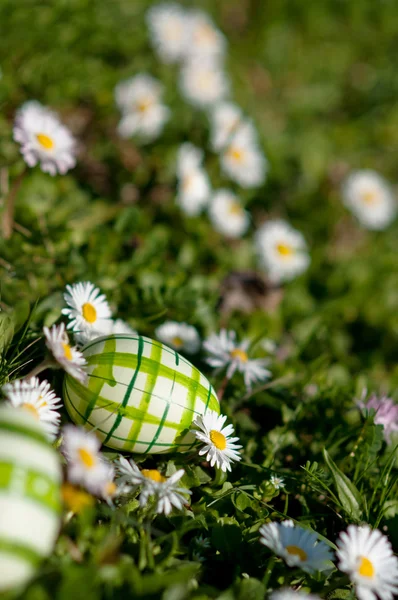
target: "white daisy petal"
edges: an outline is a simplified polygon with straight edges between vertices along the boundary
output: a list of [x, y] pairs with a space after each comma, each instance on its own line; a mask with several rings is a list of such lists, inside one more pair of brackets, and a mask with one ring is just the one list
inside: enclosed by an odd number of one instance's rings
[[228, 144], [224, 147], [220, 157], [221, 167], [224, 172], [229, 178], [245, 188], [259, 187], [265, 180], [267, 169], [267, 162], [255, 139], [255, 130], [250, 122], [245, 121], [245, 123], [238, 126], [229, 138]]
[[67, 327], [72, 329], [78, 342], [82, 345], [87, 342], [101, 335], [106, 335], [112, 332], [113, 322], [111, 318], [111, 312], [105, 296], [90, 282], [84, 282], [71, 285], [67, 285], [64, 298], [69, 308], [64, 308], [61, 313], [66, 315], [70, 321]]
[[218, 63], [213, 60], [199, 58], [195, 58], [186, 62], [181, 69], [180, 76], [180, 88], [182, 94], [188, 102], [197, 107], [202, 108], [207, 108], [223, 99], [229, 93], [229, 82], [225, 73]]
[[63, 369], [73, 377], [82, 383], [85, 383], [87, 379], [87, 374], [84, 370], [84, 368], [87, 363], [81, 352], [74, 347], [71, 347], [68, 336], [66, 332], [64, 323], [62, 323], [58, 326], [54, 325], [51, 329], [44, 327], [43, 330], [46, 340], [47, 347], [50, 351], [55, 359]]
[[185, 323], [179, 323], [172, 321], [168, 321], [155, 329], [155, 334], [157, 339], [173, 348], [173, 349], [191, 354], [197, 353], [201, 345], [201, 340], [196, 328]]
[[16, 114], [15, 123], [13, 132], [14, 140], [21, 144], [21, 152], [28, 166], [32, 167], [39, 163], [42, 170], [54, 176], [58, 173], [63, 174], [76, 165], [75, 154], [75, 140], [69, 131], [59, 120], [56, 114], [36, 101], [30, 101], [23, 104]]
[[250, 220], [249, 213], [244, 210], [239, 200], [235, 194], [228, 190], [222, 189], [215, 193], [212, 198], [209, 207], [209, 213], [210, 219], [215, 229], [226, 236], [232, 238], [238, 238], [245, 234], [249, 226]]
[[108, 480], [109, 470], [109, 464], [105, 462], [100, 452], [101, 443], [94, 433], [87, 431], [81, 427], [76, 427], [72, 425], [65, 425], [62, 430], [63, 438], [61, 450], [68, 462], [68, 478], [70, 482], [84, 487], [93, 494], [98, 494], [104, 483]]
[[189, 39], [189, 29], [188, 31], [189, 20], [187, 12], [179, 5], [170, 2], [165, 2], [156, 5], [150, 8], [147, 13], [147, 22], [152, 43], [162, 61], [166, 63], [173, 63], [185, 58], [190, 40]]
[[353, 212], [363, 226], [372, 230], [383, 230], [393, 221], [397, 213], [398, 205], [390, 187], [386, 181], [377, 172], [370, 170], [359, 170], [351, 174], [344, 183], [342, 191], [344, 204]]
[[200, 415], [193, 421], [193, 425], [198, 429], [191, 430], [198, 440], [205, 444], [199, 451], [199, 455], [207, 454], [206, 458], [210, 463], [211, 467], [215, 465], [223, 471], [231, 470], [231, 463], [235, 461], [240, 461], [241, 457], [239, 451], [243, 446], [233, 443], [240, 439], [236, 437], [230, 438], [234, 428], [230, 425], [223, 427], [226, 419], [226, 415], [219, 415], [213, 411], [209, 411], [204, 415]]
[[199, 214], [204, 207], [208, 204], [210, 196], [210, 182], [205, 170], [202, 166], [203, 152], [198, 148], [189, 143], [185, 143], [180, 146], [177, 158], [177, 166], [176, 168], [178, 181], [177, 192], [177, 202], [183, 211], [189, 216], [195, 216]]

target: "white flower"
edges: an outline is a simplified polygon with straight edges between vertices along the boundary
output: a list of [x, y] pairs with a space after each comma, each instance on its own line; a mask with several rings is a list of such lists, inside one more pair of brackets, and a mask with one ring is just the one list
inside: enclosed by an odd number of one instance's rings
[[245, 211], [236, 195], [232, 192], [223, 188], [215, 193], [209, 205], [209, 213], [210, 219], [215, 229], [226, 236], [232, 238], [238, 238], [245, 234], [249, 226], [250, 222], [249, 213]]
[[298, 567], [309, 573], [326, 570], [331, 566], [327, 563], [332, 559], [332, 553], [329, 547], [323, 542], [319, 540], [316, 534], [299, 526], [295, 526], [290, 519], [281, 523], [270, 523], [262, 526], [259, 531], [261, 535], [260, 542], [269, 548], [276, 554], [284, 559], [288, 566], [293, 567]]
[[232, 331], [221, 330], [219, 334], [213, 334], [203, 343], [203, 347], [209, 356], [205, 359], [208, 364], [213, 367], [219, 369], [227, 368], [227, 376], [229, 380], [237, 370], [244, 375], [244, 381], [247, 388], [251, 388], [252, 384], [256, 382], [268, 379], [272, 373], [264, 367], [270, 362], [266, 359], [250, 359], [248, 353], [250, 342], [247, 338], [240, 343], [236, 342], [236, 333]]
[[200, 58], [187, 61], [181, 69], [180, 78], [180, 87], [183, 95], [192, 105], [202, 108], [206, 108], [216, 103], [226, 96], [229, 90], [229, 83], [223, 70], [217, 62], [210, 60]]
[[50, 441], [54, 440], [59, 430], [60, 416], [58, 410], [61, 406], [61, 400], [58, 398], [48, 382], [44, 379], [41, 383], [38, 378], [33, 377], [28, 380], [17, 380], [3, 386], [2, 390], [8, 401], [13, 407], [20, 407], [30, 412], [35, 418], [41, 422], [48, 438]]
[[137, 332], [126, 322], [121, 319], [115, 319], [117, 320], [113, 321], [112, 328], [112, 333], [115, 334], [136, 334]]
[[242, 112], [240, 108], [231, 102], [221, 102], [214, 107], [210, 114], [211, 144], [213, 151], [219, 151], [225, 147], [233, 134], [242, 121]]
[[208, 203], [210, 195], [210, 183], [206, 171], [202, 168], [203, 153], [200, 149], [189, 143], [183, 143], [179, 149], [177, 159], [177, 177], [178, 181], [177, 202], [186, 214], [190, 216], [196, 216]]
[[396, 215], [397, 211], [397, 202], [387, 182], [377, 172], [370, 170], [359, 170], [351, 174], [345, 182], [342, 190], [344, 203], [356, 216], [362, 225], [367, 228], [373, 230], [380, 230], [384, 229], [392, 222]]
[[190, 354], [194, 354], [200, 349], [201, 343], [200, 337], [196, 328], [185, 323], [180, 323], [172, 321], [168, 321], [156, 328], [155, 333], [157, 339], [178, 351], [182, 351]]
[[122, 493], [123, 489], [118, 487], [114, 481], [115, 470], [113, 465], [104, 461], [103, 465], [102, 474], [102, 478], [99, 478], [95, 485], [95, 494], [105, 500], [108, 504], [112, 506], [113, 500], [116, 496]]
[[109, 466], [104, 460], [100, 453], [100, 449], [101, 443], [94, 433], [87, 431], [81, 427], [76, 427], [72, 425], [67, 425], [63, 427], [63, 440], [61, 449], [67, 460], [68, 464], [68, 478], [70, 482], [84, 487], [93, 494], [97, 494], [99, 489], [107, 477]]
[[176, 485], [184, 474], [184, 470], [180, 469], [170, 477], [168, 479], [155, 469], [144, 469], [140, 470], [136, 464], [131, 458], [129, 461], [120, 455], [119, 459], [118, 470], [121, 475], [119, 481], [126, 491], [141, 486], [141, 490], [139, 500], [141, 507], [145, 506], [148, 502], [150, 497], [154, 496], [156, 501], [155, 511], [158, 513], [170, 514], [173, 506], [181, 510], [186, 502], [185, 495], [192, 493], [189, 490], [181, 488]]
[[50, 329], [44, 326], [43, 330], [46, 340], [46, 345], [60, 366], [73, 377], [82, 383], [85, 383], [87, 379], [87, 374], [83, 368], [87, 363], [81, 352], [74, 347], [71, 347], [69, 339], [65, 329], [65, 324], [62, 323], [58, 326], [55, 325]]
[[186, 56], [187, 46], [189, 42], [189, 33], [188, 29], [189, 21], [186, 11], [177, 4], [165, 2], [156, 5], [150, 8], [147, 13], [147, 22], [152, 43], [161, 59], [166, 63], [172, 63], [181, 60]]
[[77, 335], [75, 336], [79, 343], [83, 344], [101, 335], [105, 335], [111, 333], [113, 324], [111, 317], [111, 312], [105, 296], [90, 282], [79, 283], [65, 286], [67, 291], [63, 296], [69, 308], [62, 309], [62, 314], [67, 315], [70, 321], [67, 327], [72, 329]]
[[272, 220], [265, 223], [256, 233], [256, 244], [259, 257], [268, 274], [271, 281], [277, 283], [290, 280], [301, 274], [308, 268], [310, 261], [305, 240], [302, 234], [290, 226], [287, 222], [280, 220]]
[[375, 600], [379, 598], [383, 600], [392, 600], [393, 596], [398, 594], [398, 559], [393, 553], [391, 545], [387, 537], [377, 530], [372, 530], [369, 525], [360, 526], [350, 525], [346, 531], [339, 534], [337, 556], [339, 560], [339, 569], [348, 574], [356, 589], [356, 594], [359, 600]]
[[321, 600], [319, 596], [311, 594], [308, 594], [302, 591], [298, 591], [293, 589], [287, 588], [282, 588], [271, 593], [270, 600]]
[[209, 16], [204, 12], [200, 10], [194, 10], [188, 13], [187, 33], [188, 43], [186, 47], [186, 52], [188, 57], [195, 57], [213, 59], [218, 59], [222, 57], [225, 52], [226, 46], [226, 40], [223, 34], [217, 29]]
[[14, 140], [21, 144], [21, 152], [28, 166], [33, 167], [40, 162], [41, 170], [54, 176], [57, 172], [64, 174], [76, 165], [75, 154], [75, 141], [68, 129], [60, 122], [56, 114], [36, 101], [28, 101], [21, 106], [16, 115], [13, 133]]
[[276, 490], [282, 489], [285, 483], [284, 479], [282, 477], [271, 475], [270, 480], [270, 482]]
[[115, 94], [116, 102], [122, 114], [122, 117], [118, 127], [119, 134], [123, 137], [129, 137], [137, 134], [148, 140], [152, 140], [159, 135], [169, 117], [170, 113], [169, 109], [161, 103], [161, 99], [163, 92], [163, 87], [158, 81], [149, 75], [145, 74], [139, 74], [129, 79], [121, 82], [115, 87]]
[[253, 126], [248, 121], [239, 126], [232, 134], [227, 145], [223, 150], [220, 159], [221, 167], [223, 171], [231, 180], [236, 182], [244, 188], [258, 187], [264, 182], [267, 170], [267, 162], [255, 139], [255, 132]]
[[235, 432], [232, 424], [223, 427], [227, 417], [224, 415], [218, 415], [215, 411], [210, 411], [203, 415], [197, 416], [193, 423], [199, 430], [194, 429], [190, 431], [195, 434], [196, 438], [206, 445], [199, 451], [199, 455], [206, 455], [206, 460], [209, 461], [211, 466], [215, 465], [223, 471], [231, 471], [231, 463], [235, 461], [241, 461], [239, 450], [243, 447], [239, 444], [235, 444], [240, 438], [230, 436]]

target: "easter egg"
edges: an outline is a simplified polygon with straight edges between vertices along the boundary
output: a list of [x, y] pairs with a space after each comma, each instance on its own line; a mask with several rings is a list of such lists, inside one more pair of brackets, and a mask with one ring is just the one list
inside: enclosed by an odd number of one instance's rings
[[40, 562], [51, 553], [59, 531], [61, 506], [60, 487], [62, 474], [58, 454], [48, 442], [39, 421], [25, 410], [2, 406], [0, 410], [0, 593], [14, 587], [26, 584], [35, 573]]
[[95, 431], [105, 445], [118, 450], [140, 453], [164, 453], [176, 451], [186, 452], [195, 445], [195, 437], [189, 430], [194, 419], [210, 410], [220, 413], [219, 403], [214, 390], [209, 382], [199, 370], [177, 352], [161, 342], [135, 334], [118, 334], [97, 338], [86, 345], [82, 351], [87, 361], [88, 382], [85, 386], [69, 375], [64, 378], [64, 402], [73, 421]]

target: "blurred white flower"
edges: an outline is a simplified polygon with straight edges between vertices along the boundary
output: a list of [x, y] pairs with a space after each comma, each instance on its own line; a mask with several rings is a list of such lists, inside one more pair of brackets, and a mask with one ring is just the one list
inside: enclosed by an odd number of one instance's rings
[[120, 477], [118, 481], [126, 493], [127, 492], [141, 486], [141, 490], [139, 500], [141, 507], [146, 506], [150, 498], [154, 496], [156, 503], [155, 509], [157, 513], [163, 513], [169, 515], [174, 505], [180, 511], [187, 502], [185, 495], [190, 495], [191, 491], [184, 488], [178, 487], [178, 483], [184, 474], [184, 470], [180, 469], [168, 478], [164, 477], [157, 469], [144, 469], [140, 470], [133, 459], [128, 460], [120, 455], [117, 467]]
[[324, 542], [320, 541], [316, 533], [310, 531], [299, 526], [295, 526], [291, 520], [287, 520], [280, 523], [273, 522], [262, 526], [260, 529], [260, 542], [269, 548], [277, 555], [283, 558], [289, 567], [298, 567], [311, 574], [317, 571], [323, 571], [329, 568], [332, 557], [332, 551]]
[[76, 165], [75, 154], [75, 141], [69, 130], [62, 124], [56, 114], [36, 101], [28, 101], [21, 106], [16, 115], [13, 133], [14, 140], [21, 144], [21, 152], [28, 166], [33, 167], [39, 163], [42, 170], [53, 176], [58, 172], [64, 174]]
[[180, 323], [172, 321], [167, 321], [156, 328], [155, 333], [156, 338], [176, 350], [192, 354], [196, 353], [200, 349], [201, 343], [199, 334], [195, 327], [192, 326], [185, 323]]
[[222, 150], [227, 144], [235, 131], [242, 121], [242, 111], [237, 105], [231, 102], [221, 102], [214, 107], [210, 114], [210, 134], [211, 138], [210, 142], [213, 150], [218, 151]]
[[214, 228], [225, 236], [232, 238], [238, 238], [245, 234], [248, 229], [250, 222], [249, 214], [242, 206], [236, 195], [233, 192], [223, 189], [216, 192], [210, 202], [209, 207], [209, 216]]
[[346, 180], [342, 190], [344, 203], [355, 215], [363, 226], [372, 230], [380, 230], [384, 229], [392, 222], [396, 215], [398, 206], [391, 189], [386, 181], [377, 172], [370, 170], [360, 170], [352, 173]]
[[136, 334], [137, 332], [126, 322], [121, 319], [117, 319], [113, 321], [112, 326], [111, 333], [114, 334]]
[[266, 176], [267, 166], [267, 162], [256, 141], [255, 131], [251, 123], [247, 122], [239, 126], [232, 134], [227, 145], [222, 152], [220, 159], [221, 166], [223, 171], [229, 178], [245, 188], [258, 187], [264, 182]]
[[237, 461], [241, 460], [240, 451], [242, 445], [235, 443], [240, 439], [237, 437], [231, 437], [234, 432], [234, 428], [232, 424], [223, 427], [227, 417], [224, 415], [220, 415], [213, 411], [209, 411], [204, 415], [198, 415], [192, 424], [197, 428], [190, 431], [195, 434], [196, 438], [205, 444], [199, 451], [199, 455], [206, 455], [206, 460], [209, 461], [211, 466], [215, 466], [225, 472], [231, 470], [231, 463]]
[[169, 109], [161, 102], [163, 91], [163, 86], [155, 79], [151, 76], [146, 74], [139, 74], [129, 79], [121, 82], [115, 87], [115, 94], [116, 102], [122, 114], [122, 117], [118, 127], [119, 134], [123, 137], [129, 137], [135, 135], [139, 135], [148, 140], [156, 138], [160, 133], [169, 117], [170, 113]]
[[84, 367], [87, 363], [81, 352], [76, 348], [71, 346], [68, 335], [65, 329], [65, 324], [61, 323], [59, 326], [55, 325], [50, 329], [44, 326], [43, 330], [46, 340], [46, 345], [57, 362], [63, 369], [73, 377], [82, 383], [85, 383], [87, 379], [87, 374], [84, 370]]
[[339, 560], [339, 569], [349, 575], [350, 579], [355, 586], [355, 592], [358, 600], [375, 600], [379, 598], [383, 600], [391, 600], [398, 592], [398, 558], [394, 555], [389, 539], [378, 530], [372, 530], [369, 525], [360, 526], [350, 525], [346, 532], [341, 532], [337, 544], [337, 556]]
[[226, 38], [214, 24], [209, 16], [204, 12], [200, 10], [193, 10], [188, 13], [187, 23], [188, 43], [186, 49], [187, 57], [193, 57], [215, 59], [221, 58], [224, 54], [226, 49]]
[[236, 340], [236, 332], [222, 329], [219, 334], [213, 334], [203, 343], [203, 347], [207, 354], [206, 362], [211, 366], [220, 370], [227, 368], [226, 376], [230, 379], [236, 371], [242, 373], [246, 387], [250, 389], [253, 383], [265, 380], [269, 378], [271, 374], [269, 370], [265, 368], [269, 363], [269, 359], [253, 359], [249, 358], [248, 350], [250, 345], [250, 340], [246, 339], [239, 343]]
[[78, 282], [80, 283], [66, 286], [66, 293], [64, 293], [64, 298], [69, 308], [62, 309], [62, 314], [66, 315], [70, 321], [67, 327], [74, 331], [77, 342], [82, 345], [93, 339], [102, 335], [110, 334], [112, 331], [113, 322], [111, 318], [111, 311], [105, 296], [90, 282]]
[[196, 58], [187, 61], [181, 69], [180, 78], [180, 84], [181, 92], [188, 102], [200, 108], [207, 108], [224, 98], [227, 94], [229, 90], [229, 82], [224, 71], [217, 61], [200, 58]]
[[270, 480], [270, 482], [276, 490], [282, 489], [285, 483], [283, 478], [279, 476], [271, 475]]
[[208, 204], [210, 196], [210, 183], [206, 172], [202, 166], [203, 154], [201, 150], [189, 143], [185, 143], [180, 146], [177, 159], [177, 177], [178, 181], [177, 198], [177, 202], [184, 212], [190, 216], [195, 216], [199, 214], [204, 207]]
[[58, 409], [61, 407], [62, 403], [46, 380], [40, 382], [38, 378], [33, 377], [27, 380], [17, 380], [3, 386], [2, 390], [9, 403], [14, 407], [20, 407], [33, 415], [36, 419], [40, 421], [47, 436], [50, 441], [54, 440], [59, 430], [60, 416]]
[[163, 2], [150, 8], [147, 13], [147, 22], [150, 34], [152, 44], [155, 48], [160, 58], [166, 63], [173, 63], [185, 58], [189, 41], [189, 31], [190, 21], [185, 10], [179, 5], [169, 2]]
[[65, 425], [62, 430], [63, 438], [61, 450], [68, 462], [68, 480], [72, 483], [80, 485], [84, 487], [93, 494], [97, 494], [99, 489], [107, 478], [108, 474], [109, 466], [103, 458], [100, 452], [101, 443], [94, 433], [87, 431], [81, 427], [76, 427], [72, 425]]
[[299, 591], [289, 588], [282, 588], [272, 592], [270, 596], [270, 600], [321, 600], [320, 596], [315, 595], [313, 594], [309, 594], [303, 591]]
[[307, 249], [306, 243], [302, 234], [290, 226], [287, 222], [280, 220], [270, 220], [260, 227], [255, 236], [258, 255], [269, 276], [270, 280], [275, 283], [291, 280], [305, 271], [309, 267], [310, 259]]

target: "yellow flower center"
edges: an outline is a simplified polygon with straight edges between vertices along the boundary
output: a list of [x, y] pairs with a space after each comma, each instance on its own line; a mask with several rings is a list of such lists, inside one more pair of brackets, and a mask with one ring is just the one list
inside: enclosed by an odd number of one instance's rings
[[80, 459], [87, 468], [90, 469], [95, 466], [96, 460], [96, 459], [94, 455], [89, 451], [85, 448], [79, 448], [78, 450], [78, 454]]
[[82, 314], [84, 319], [90, 323], [94, 323], [97, 319], [97, 312], [94, 306], [90, 303], [84, 303], [82, 306]]
[[110, 481], [105, 486], [105, 495], [109, 497], [110, 497], [114, 496], [115, 492], [116, 492], [117, 488], [116, 484], [114, 482]]
[[179, 348], [183, 346], [184, 343], [181, 337], [177, 336], [174, 336], [171, 341], [174, 346]]
[[136, 107], [139, 112], [144, 113], [153, 105], [153, 101], [152, 98], [144, 98], [140, 100], [137, 103]]
[[232, 146], [228, 151], [227, 153], [229, 157], [229, 158], [238, 163], [242, 163], [244, 158], [244, 151], [236, 147]]
[[301, 560], [299, 561], [304, 561], [308, 558], [306, 552], [299, 547], [294, 545], [288, 545], [290, 546], [286, 546], [286, 551], [291, 555], [296, 556]]
[[246, 352], [238, 348], [234, 349], [230, 352], [230, 354], [231, 358], [240, 360], [240, 361], [245, 363], [246, 362], [248, 361], [248, 356]]
[[374, 191], [367, 191], [362, 194], [362, 199], [365, 204], [369, 205], [373, 205], [378, 203], [379, 199], [378, 194]]
[[64, 352], [64, 356], [68, 361], [72, 360], [72, 354], [70, 345], [67, 343], [62, 343], [62, 345]]
[[360, 557], [360, 562], [358, 568], [358, 574], [364, 577], [371, 578], [374, 576], [375, 572], [374, 566], [370, 560], [363, 556]]
[[46, 150], [51, 150], [54, 146], [54, 142], [50, 137], [45, 134], [38, 134], [37, 133], [36, 138], [40, 145]]
[[287, 257], [291, 256], [294, 252], [293, 248], [286, 244], [280, 243], [276, 245], [277, 250], [282, 257]]
[[182, 187], [184, 192], [188, 192], [189, 188], [191, 187], [194, 180], [193, 174], [192, 176], [191, 174], [185, 176], [182, 183]]
[[211, 441], [217, 449], [221, 450], [225, 450], [227, 443], [226, 437], [220, 432], [216, 430], [211, 430], [210, 433], [210, 439]]
[[241, 215], [243, 211], [242, 210], [241, 206], [236, 202], [232, 202], [229, 209], [229, 213], [232, 215]]
[[92, 506], [94, 502], [94, 498], [89, 494], [72, 485], [69, 483], [64, 483], [61, 489], [62, 497], [64, 503], [68, 510], [72, 511], [74, 513], [79, 513], [87, 507]]
[[141, 472], [145, 477], [159, 483], [162, 483], [166, 481], [166, 478], [162, 475], [160, 474], [158, 470], [152, 469], [143, 469]]
[[21, 404], [23, 409], [28, 412], [32, 415], [38, 420], [39, 420], [39, 413], [36, 407], [32, 404], [28, 403]]

